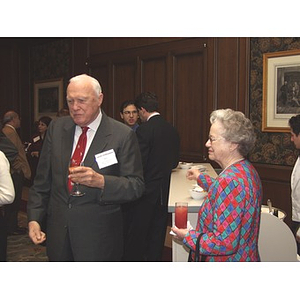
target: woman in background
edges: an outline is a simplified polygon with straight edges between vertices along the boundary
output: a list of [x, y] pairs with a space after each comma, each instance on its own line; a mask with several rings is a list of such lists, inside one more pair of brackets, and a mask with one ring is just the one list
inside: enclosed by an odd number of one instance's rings
[[202, 261], [260, 261], [258, 250], [258, 237], [260, 221], [260, 213], [262, 198], [262, 185], [258, 174], [250, 162], [245, 158], [254, 145], [255, 139], [253, 127], [249, 119], [245, 117], [243, 113], [229, 109], [221, 109], [213, 112], [210, 117], [211, 126], [207, 143], [209, 159], [218, 163], [223, 170], [215, 179], [196, 169], [190, 169], [187, 173], [187, 178], [191, 180], [197, 180], [198, 185], [202, 187], [208, 194], [199, 210], [197, 226], [195, 230], [171, 228], [177, 236], [191, 251], [191, 257], [194, 258], [196, 249], [196, 243], [199, 236], [199, 254]]
[[7, 234], [6, 225], [4, 219], [2, 208], [3, 205], [13, 203], [15, 195], [14, 186], [11, 178], [10, 171], [10, 165], [6, 157], [2, 151], [0, 151], [0, 261], [6, 261], [7, 245]]
[[37, 127], [38, 129], [38, 133], [33, 136], [30, 142], [30, 144], [27, 150], [27, 156], [31, 170], [31, 181], [33, 182], [34, 178], [36, 174], [36, 169], [38, 164], [40, 153], [42, 149], [43, 142], [49, 125], [52, 120], [51, 118], [47, 116], [42, 116], [38, 121]]

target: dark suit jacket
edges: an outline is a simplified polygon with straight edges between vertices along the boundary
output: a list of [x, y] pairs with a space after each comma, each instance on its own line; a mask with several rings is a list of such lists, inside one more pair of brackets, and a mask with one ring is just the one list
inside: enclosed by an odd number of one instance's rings
[[[75, 125], [71, 117], [63, 117], [51, 122], [44, 142], [37, 170], [37, 174], [30, 192], [27, 209], [28, 215], [28, 221], [35, 220], [41, 224], [43, 217], [47, 211], [48, 216], [47, 229], [47, 254], [51, 260], [56, 260], [62, 249], [64, 241], [68, 232], [75, 260], [109, 261], [120, 260], [123, 248], [122, 223], [122, 216], [119, 204], [135, 200], [140, 197], [144, 190], [141, 159], [139, 148], [135, 134], [129, 127], [108, 117], [103, 113], [102, 120], [84, 161], [85, 165], [104, 175], [105, 179], [105, 186], [103, 190], [82, 185], [81, 190], [86, 194], [81, 197], [70, 197], [67, 185], [68, 177], [68, 165], [72, 150]], [[118, 163], [107, 167], [100, 170], [95, 159], [95, 155], [111, 149], [115, 151]]]
[[23, 172], [25, 178], [30, 179], [31, 175], [31, 172], [29, 164], [27, 160], [25, 151], [24, 146], [16, 130], [10, 126], [6, 125], [5, 125], [2, 130], [2, 131], [5, 135], [14, 145], [17, 149], [18, 150], [18, 154], [16, 158], [11, 165], [11, 169], [12, 173], [18, 173]]
[[143, 198], [147, 201], [159, 201], [165, 205], [168, 203], [169, 188], [170, 182], [170, 176], [173, 168], [177, 167], [179, 160], [180, 142], [177, 130], [160, 115], [157, 115], [152, 117], [146, 122], [140, 125], [136, 132], [138, 139], [142, 157], [146, 190]]
[[10, 141], [2, 131], [0, 131], [0, 149], [6, 156], [10, 163], [11, 164], [13, 163], [16, 158], [18, 154], [18, 151], [14, 144]]

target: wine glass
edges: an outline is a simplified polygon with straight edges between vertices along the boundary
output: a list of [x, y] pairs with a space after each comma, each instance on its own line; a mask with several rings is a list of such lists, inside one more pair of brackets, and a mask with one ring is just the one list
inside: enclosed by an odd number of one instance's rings
[[[75, 182], [71, 182], [72, 186], [72, 189], [70, 195], [78, 197], [78, 196], [82, 196], [86, 193], [81, 192], [79, 188], [79, 183]], [[74, 172], [72, 171], [76, 168], [80, 166], [84, 166], [84, 165], [83, 161], [77, 160], [73, 158], [70, 160], [69, 171], [70, 174]]]

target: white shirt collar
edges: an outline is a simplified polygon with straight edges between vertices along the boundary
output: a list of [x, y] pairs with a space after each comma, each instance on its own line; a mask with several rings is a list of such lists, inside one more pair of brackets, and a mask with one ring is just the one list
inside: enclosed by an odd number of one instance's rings
[[5, 126], [12, 128], [15, 132], [16, 130], [17, 129], [13, 126], [9, 124], [5, 124]]
[[[102, 114], [101, 109], [100, 109], [99, 113], [95, 120], [91, 123], [88, 125], [89, 129], [87, 132], [87, 141], [85, 153], [83, 159], [83, 161], [93, 140], [97, 130], [101, 122], [102, 118]], [[78, 141], [80, 134], [81, 136], [82, 131], [81, 127], [77, 125], [76, 125], [74, 138], [73, 147], [72, 155], [74, 151]]]
[[147, 121], [150, 121], [148, 120], [154, 116], [159, 115], [160, 115], [160, 113], [156, 112], [152, 113], [147, 119]]
[[[102, 118], [102, 114], [101, 109], [100, 109], [99, 113], [95, 120], [88, 125], [89, 129], [94, 130], [92, 131], [96, 132], [101, 122]], [[80, 133], [78, 134], [80, 135], [82, 131], [81, 127], [78, 125], [76, 125], [76, 132]]]

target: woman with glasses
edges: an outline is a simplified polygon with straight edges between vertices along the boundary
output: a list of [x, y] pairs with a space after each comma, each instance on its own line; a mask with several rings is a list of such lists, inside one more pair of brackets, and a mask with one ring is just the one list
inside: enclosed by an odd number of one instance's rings
[[196, 243], [200, 243], [197, 253], [202, 261], [259, 261], [258, 244], [258, 238], [260, 219], [260, 210], [262, 199], [262, 186], [258, 173], [246, 158], [247, 155], [255, 143], [255, 137], [253, 127], [250, 121], [243, 113], [229, 109], [220, 109], [213, 112], [210, 117], [211, 126], [206, 146], [208, 150], [209, 159], [214, 161], [220, 165], [222, 172], [214, 179], [196, 169], [190, 169], [187, 173], [187, 178], [191, 180], [197, 180], [198, 185], [202, 187], [208, 194], [199, 211], [196, 229], [182, 229], [172, 228], [177, 238], [190, 248], [191, 260], [195, 260]]

